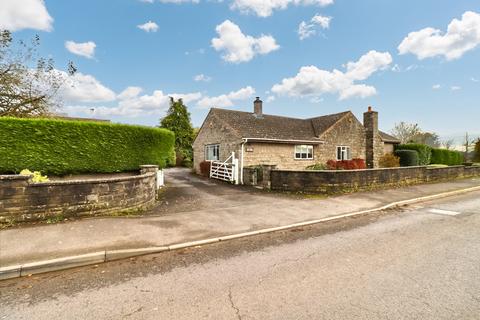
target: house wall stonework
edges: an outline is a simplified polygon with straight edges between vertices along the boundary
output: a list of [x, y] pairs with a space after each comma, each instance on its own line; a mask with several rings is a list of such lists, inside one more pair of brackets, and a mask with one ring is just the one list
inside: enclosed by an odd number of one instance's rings
[[391, 143], [384, 143], [384, 154], [393, 154], [394, 152], [394, 147], [395, 145]]
[[200, 163], [206, 160], [205, 157], [205, 146], [212, 144], [220, 144], [220, 160], [225, 161], [230, 156], [232, 152], [235, 152], [237, 159], [240, 155], [241, 137], [238, 137], [232, 129], [216, 119], [215, 117], [209, 115], [205, 121], [197, 136], [193, 145], [194, 167], [195, 173], [200, 174]]
[[329, 160], [336, 160], [337, 146], [349, 146], [351, 149], [351, 155], [352, 159], [356, 158], [365, 159], [366, 152], [365, 149], [365, 130], [363, 126], [354, 115], [350, 113], [328, 131], [323, 134], [320, 138], [324, 140], [324, 144], [320, 145], [318, 154], [317, 163], [325, 163]]
[[[244, 148], [244, 167], [263, 165], [274, 165], [279, 169], [291, 169], [302, 170], [311, 165], [315, 164], [320, 156], [319, 145], [314, 145], [314, 160], [296, 160], [294, 155], [295, 149], [295, 144], [263, 143], [247, 143]], [[253, 151], [246, 151], [251, 150]]]

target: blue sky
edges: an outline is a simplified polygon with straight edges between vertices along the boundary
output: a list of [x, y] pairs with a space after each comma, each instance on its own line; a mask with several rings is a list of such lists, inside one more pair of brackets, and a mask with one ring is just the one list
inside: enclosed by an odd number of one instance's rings
[[41, 54], [53, 57], [60, 71], [72, 59], [81, 73], [69, 82], [74, 85], [64, 91], [65, 109], [70, 115], [102, 117], [121, 122], [150, 125], [156, 125], [168, 106], [168, 96], [184, 97], [191, 112], [194, 126], [200, 125], [208, 111], [213, 106], [250, 111], [254, 97], [259, 95], [264, 101], [264, 112], [302, 118], [351, 110], [361, 119], [362, 112], [370, 105], [380, 112], [381, 128], [389, 131], [396, 122], [404, 121], [418, 124], [425, 130], [435, 131], [444, 136], [460, 136], [466, 131], [480, 135], [480, 1], [464, 0], [385, 1], [375, 0], [352, 1], [340, 0], [195, 0], [125, 0], [105, 1], [3, 0], [7, 8], [0, 16], [0, 28], [7, 28], [15, 32], [15, 37], [27, 38], [38, 32], [42, 39]]

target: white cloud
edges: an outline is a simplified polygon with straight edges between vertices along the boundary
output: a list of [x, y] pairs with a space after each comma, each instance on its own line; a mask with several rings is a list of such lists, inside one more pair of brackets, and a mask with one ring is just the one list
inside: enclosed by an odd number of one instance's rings
[[194, 81], [199, 82], [209, 82], [213, 79], [212, 78], [203, 74], [198, 74], [200, 75], [197, 75], [193, 77]]
[[460, 86], [451, 86], [451, 88], [449, 88], [453, 91], [457, 91], [462, 89], [461, 88]]
[[88, 58], [93, 58], [95, 53], [96, 44], [95, 43], [91, 41], [83, 43], [77, 43], [73, 41], [66, 41], [65, 44], [65, 48], [70, 52], [76, 55], [82, 56]]
[[473, 77], [472, 76], [471, 81], [475, 82], [479, 82], [480, 80], [477, 79]]
[[199, 0], [157, 0], [161, 3], [171, 3], [175, 4], [188, 3], [199, 3]]
[[148, 33], [149, 32], [157, 32], [159, 27], [155, 22], [149, 21], [145, 23], [137, 26], [140, 29]]
[[117, 95], [117, 99], [122, 100], [132, 99], [138, 96], [143, 90], [141, 87], [131, 86], [129, 87], [128, 87], [123, 91], [121, 93]]
[[[158, 0], [158, 2], [167, 4], [171, 3], [172, 4], [193, 3], [199, 3], [199, 0]], [[140, 2], [149, 3], [153, 3], [156, 1], [154, 0], [139, 0]]]
[[415, 32], [411, 32], [401, 43], [398, 47], [399, 54], [404, 54], [411, 53], [417, 56], [420, 60], [437, 56], [443, 56], [448, 60], [452, 60], [460, 58], [464, 53], [477, 47], [480, 43], [480, 14], [470, 11], [466, 11], [462, 16], [462, 20], [453, 19], [448, 26], [447, 32], [442, 35], [442, 31], [430, 27]]
[[184, 94], [180, 93], [174, 93], [167, 95], [170, 97], [174, 98], [175, 100], [182, 99], [185, 104], [189, 104], [191, 102], [197, 101], [202, 98], [202, 94], [200, 92], [196, 92], [194, 93], [188, 93]]
[[24, 29], [33, 29], [45, 31], [51, 31], [52, 29], [53, 18], [49, 14], [43, 0], [23, 0], [20, 2], [17, 0], [2, 0], [0, 7], [0, 30], [4, 29], [12, 31], [16, 31]]
[[441, 85], [440, 84], [436, 84], [432, 86], [432, 89], [437, 90], [441, 88]]
[[326, 93], [333, 94], [339, 94], [340, 100], [356, 97], [363, 98], [377, 94], [374, 87], [363, 84], [356, 84], [355, 81], [362, 81], [367, 79], [374, 73], [380, 70], [387, 69], [392, 62], [392, 56], [387, 52], [382, 53], [375, 51], [371, 51], [364, 55], [356, 62], [348, 62], [346, 65], [346, 71], [344, 72], [338, 70], [328, 71], [320, 69], [315, 66], [306, 66], [302, 67], [297, 75], [293, 77], [283, 79], [281, 83], [273, 86], [271, 91], [279, 95], [298, 96], [319, 96]]
[[143, 90], [139, 87], [129, 87], [117, 96], [117, 103], [114, 107], [98, 106], [70, 105], [65, 108], [66, 111], [72, 114], [81, 114], [85, 115], [106, 117], [111, 116], [120, 116], [133, 117], [141, 115], [161, 115], [168, 109], [170, 102], [170, 97], [177, 99], [182, 99], [187, 104], [199, 100], [202, 96], [200, 92], [180, 94], [178, 93], [166, 94], [161, 90], [156, 90], [150, 95], [139, 95]]
[[227, 20], [215, 28], [220, 38], [213, 38], [211, 42], [214, 49], [218, 51], [224, 51], [225, 53], [222, 57], [225, 61], [235, 63], [247, 62], [254, 58], [254, 56], [258, 54], [263, 55], [267, 54], [280, 48], [273, 37], [269, 35], [262, 35], [257, 38], [243, 34], [239, 27], [231, 21]]
[[316, 96], [317, 97], [312, 97], [310, 100], [311, 103], [320, 103], [324, 101], [324, 98]]
[[299, 24], [298, 31], [297, 31], [299, 35], [300, 40], [303, 40], [312, 36], [316, 34], [317, 32], [317, 27], [319, 27], [323, 29], [327, 29], [329, 28], [332, 17], [323, 16], [316, 14], [308, 23], [304, 21], [303, 21]]
[[285, 9], [290, 5], [302, 5], [306, 6], [309, 5], [326, 6], [334, 3], [334, 0], [233, 0], [231, 7], [231, 9], [238, 10], [244, 13], [254, 13], [261, 17], [266, 17], [271, 16], [274, 10], [281, 10]]
[[276, 97], [275, 99], [275, 96], [271, 95], [272, 96], [268, 96], [266, 100], [267, 103], [275, 101]]
[[237, 91], [233, 91], [227, 94], [219, 95], [221, 96], [211, 97], [207, 96], [198, 101], [197, 106], [201, 108], [222, 107], [229, 107], [233, 106], [235, 101], [247, 99], [251, 97], [255, 94], [255, 89], [250, 86], [241, 89]]
[[58, 71], [65, 79], [65, 85], [62, 87], [61, 92], [62, 97], [69, 103], [96, 102], [103, 102], [115, 100], [116, 96], [113, 91], [105, 86], [92, 76], [83, 74], [79, 72], [72, 76], [67, 75], [64, 71]]

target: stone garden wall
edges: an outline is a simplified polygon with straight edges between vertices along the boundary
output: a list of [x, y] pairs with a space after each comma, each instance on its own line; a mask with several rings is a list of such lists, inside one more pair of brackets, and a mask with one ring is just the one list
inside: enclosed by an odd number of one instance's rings
[[29, 176], [11, 175], [0, 175], [0, 223], [24, 222], [29, 221], [37, 221], [55, 217], [73, 217], [103, 215], [118, 215], [150, 209], [155, 204], [157, 187], [156, 183], [158, 166], [142, 166], [139, 175], [105, 179], [87, 180], [56, 181], [40, 183], [32, 183]]
[[480, 176], [480, 166], [456, 166], [441, 168], [413, 167], [378, 169], [334, 171], [302, 171], [272, 170], [271, 175], [271, 190], [314, 193], [339, 193], [399, 186], [418, 184], [430, 182], [441, 181]]

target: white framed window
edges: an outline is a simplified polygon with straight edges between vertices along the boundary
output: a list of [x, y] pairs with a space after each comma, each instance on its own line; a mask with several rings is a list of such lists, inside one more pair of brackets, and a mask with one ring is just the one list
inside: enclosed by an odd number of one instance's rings
[[295, 145], [294, 158], [294, 159], [301, 160], [309, 160], [313, 159], [313, 145]]
[[337, 146], [337, 161], [350, 160], [351, 160], [351, 148], [348, 146]]
[[210, 145], [206, 145], [205, 148], [205, 160], [210, 161], [219, 161], [220, 159], [220, 153], [219, 155], [220, 149], [220, 145], [218, 144], [214, 144]]

